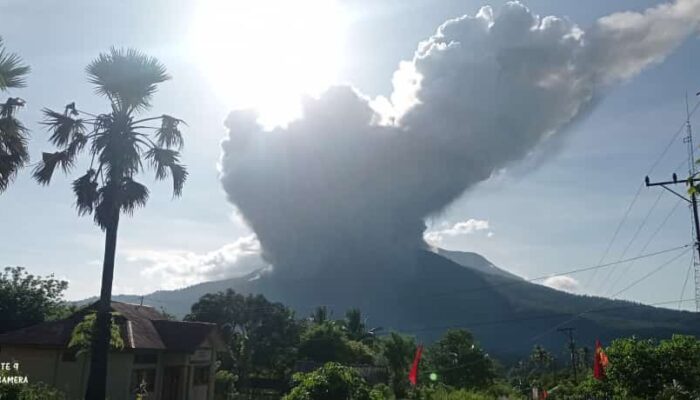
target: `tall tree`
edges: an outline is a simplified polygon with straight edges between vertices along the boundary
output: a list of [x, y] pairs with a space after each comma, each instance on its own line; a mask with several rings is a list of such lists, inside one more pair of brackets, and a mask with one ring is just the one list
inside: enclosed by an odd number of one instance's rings
[[381, 339], [380, 343], [381, 355], [385, 360], [390, 371], [392, 389], [397, 398], [405, 397], [408, 387], [408, 381], [407, 377], [416, 349], [416, 344], [414, 339], [392, 331], [388, 336]]
[[358, 372], [351, 368], [337, 363], [329, 362], [322, 367], [310, 373], [299, 373], [294, 375], [294, 381], [296, 385], [282, 400], [369, 400], [373, 398], [370, 394], [370, 388]]
[[[27, 130], [23, 124], [15, 118], [16, 113], [25, 103], [21, 98], [11, 97], [4, 102], [0, 104], [0, 194], [6, 189], [19, 170], [29, 161], [29, 155], [27, 147]], [[26, 66], [17, 54], [7, 52], [0, 37], [0, 91], [4, 92], [10, 89], [24, 87], [26, 83], [26, 75], [30, 72], [30, 68]]]
[[64, 306], [63, 299], [63, 292], [67, 289], [68, 283], [57, 279], [52, 275], [42, 277], [27, 273], [22, 267], [6, 267], [4, 271], [0, 271], [0, 333], [20, 328], [47, 320], [61, 313]]
[[326, 306], [319, 306], [315, 308], [310, 317], [311, 322], [321, 325], [329, 321], [331, 313]]
[[364, 339], [368, 333], [366, 329], [366, 326], [362, 318], [361, 310], [354, 308], [347, 311], [343, 323], [344, 327], [346, 330], [348, 337], [352, 340], [360, 341]]
[[154, 169], [156, 179], [160, 180], [172, 177], [174, 196], [180, 196], [187, 176], [186, 168], [179, 161], [183, 140], [179, 125], [183, 121], [167, 115], [145, 118], [139, 118], [140, 114], [150, 108], [152, 98], [159, 84], [170, 79], [164, 66], [156, 59], [133, 49], [113, 49], [99, 55], [86, 69], [90, 83], [95, 85], [96, 93], [105, 97], [109, 102], [109, 111], [101, 114], [93, 114], [78, 109], [74, 103], [68, 104], [62, 113], [44, 108], [44, 122], [51, 134], [50, 141], [60, 150], [53, 153], [42, 153], [42, 160], [34, 171], [34, 177], [40, 184], [48, 184], [57, 166], [67, 173], [74, 166], [77, 155], [87, 148], [91, 158], [87, 172], [73, 181], [72, 185], [76, 200], [76, 207], [79, 215], [92, 214], [95, 222], [106, 234], [101, 290], [96, 319], [96, 331], [92, 345], [89, 382], [86, 395], [87, 399], [105, 399], [110, 326], [110, 307], [118, 226], [121, 213], [132, 214], [135, 208], [145, 206], [149, 195], [148, 188], [134, 179], [142, 171], [144, 160]]
[[284, 379], [291, 374], [300, 338], [301, 325], [295, 319], [292, 311], [280, 303], [271, 303], [262, 295], [252, 295], [244, 296], [229, 289], [225, 292], [204, 295], [192, 306], [190, 314], [185, 317], [186, 320], [212, 322], [220, 326], [229, 344], [231, 359], [222, 360], [223, 367], [235, 369], [239, 378], [238, 387], [244, 390], [248, 383], [250, 374], [275, 379]]
[[370, 329], [367, 328], [366, 320], [358, 308], [352, 308], [346, 312], [344, 320], [341, 321], [343, 328], [344, 328], [349, 339], [367, 344], [372, 344], [376, 338], [375, 334], [383, 328], [377, 327]]
[[428, 368], [437, 374], [442, 383], [459, 388], [470, 389], [481, 389], [492, 383], [496, 376], [494, 363], [476, 343], [472, 334], [464, 329], [447, 330], [443, 337], [429, 348], [427, 360]]

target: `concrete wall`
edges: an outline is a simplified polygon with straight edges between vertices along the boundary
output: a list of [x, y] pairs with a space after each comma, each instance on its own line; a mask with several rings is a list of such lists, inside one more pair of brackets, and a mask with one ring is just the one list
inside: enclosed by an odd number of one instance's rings
[[[41, 382], [55, 387], [65, 392], [68, 400], [81, 399], [86, 386], [89, 367], [89, 362], [86, 356], [78, 356], [75, 361], [62, 361], [63, 350], [22, 347], [3, 346], [0, 352], [0, 361], [16, 361], [20, 363], [21, 373], [28, 376], [29, 383]], [[133, 359], [133, 353], [111, 353], [109, 358], [107, 390], [110, 400], [129, 400], [129, 389]]]
[[18, 362], [20, 367], [20, 371], [19, 375], [27, 375], [30, 383], [37, 382], [44, 382], [51, 385], [55, 385], [55, 372], [57, 367], [57, 363], [60, 362], [60, 354], [57, 350], [51, 349], [17, 348], [17, 347], [2, 346], [0, 353], [0, 360], [3, 362]]
[[[20, 362], [21, 375], [27, 375], [30, 383], [42, 382], [55, 387], [65, 392], [68, 400], [82, 400], [86, 386], [89, 372], [89, 359], [84, 355], [78, 356], [75, 361], [62, 361], [64, 350], [58, 349], [23, 347], [14, 347], [5, 345], [0, 352], [0, 362]], [[182, 370], [180, 385], [180, 399], [166, 399], [170, 400], [198, 400], [213, 399], [214, 378], [216, 354], [212, 348], [204, 348], [208, 353], [208, 360], [190, 360], [190, 355], [179, 353], [158, 353], [157, 364], [153, 365], [156, 370], [156, 377], [155, 388], [149, 399], [158, 400], [162, 391], [163, 370], [168, 367], [178, 367]], [[110, 400], [130, 400], [135, 397], [130, 393], [131, 379], [131, 373], [134, 368], [150, 367], [146, 365], [134, 365], [134, 357], [133, 353], [111, 353], [109, 361], [107, 391]], [[206, 367], [210, 368], [210, 372], [208, 385], [199, 385], [193, 386], [193, 379], [192, 374], [195, 367]]]

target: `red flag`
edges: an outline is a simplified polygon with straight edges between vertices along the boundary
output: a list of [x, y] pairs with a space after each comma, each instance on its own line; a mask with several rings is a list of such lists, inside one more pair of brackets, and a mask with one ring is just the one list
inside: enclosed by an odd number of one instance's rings
[[418, 367], [422, 356], [423, 344], [417, 346], [417, 348], [412, 366], [408, 376], [409, 382], [410, 380], [411, 385], [415, 386], [417, 385], [418, 371]]
[[599, 380], [603, 380], [606, 376], [605, 369], [608, 365], [608, 358], [603, 349], [601, 345], [599, 340], [596, 340], [594, 359], [593, 374], [594, 378]]

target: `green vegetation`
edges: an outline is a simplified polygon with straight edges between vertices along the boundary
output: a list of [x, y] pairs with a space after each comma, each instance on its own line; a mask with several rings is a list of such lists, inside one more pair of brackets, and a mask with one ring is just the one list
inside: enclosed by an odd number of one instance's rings
[[[386, 399], [411, 397], [422, 398], [440, 388], [441, 392], [464, 389], [464, 393], [476, 393], [480, 391], [486, 395], [494, 388], [499, 388], [499, 393], [506, 392], [497, 383], [496, 365], [479, 346], [470, 333], [464, 330], [450, 330], [443, 339], [426, 348], [421, 368], [419, 389], [411, 388], [406, 378], [416, 350], [416, 339], [393, 332], [381, 337], [376, 334], [377, 329], [368, 329], [359, 309], [350, 309], [342, 320], [333, 320], [328, 309], [319, 306], [308, 319], [295, 319], [294, 313], [282, 304], [269, 302], [262, 296], [244, 296], [230, 290], [206, 295], [193, 305], [186, 320], [213, 322], [219, 325], [229, 345], [229, 353], [221, 358], [217, 382], [218, 394], [222, 396], [233, 393], [256, 394], [256, 386], [278, 387], [278, 393], [288, 392], [286, 399]], [[312, 372], [292, 374], [300, 368], [305, 369]], [[430, 372], [438, 377], [434, 382], [429, 379]]]
[[370, 389], [367, 384], [354, 369], [342, 365], [338, 363], [328, 363], [317, 370], [310, 373], [302, 373], [294, 375], [295, 387], [282, 399], [289, 400], [370, 400]]
[[334, 361], [349, 365], [354, 364], [372, 364], [374, 358], [372, 350], [364, 344], [350, 339], [346, 332], [334, 322], [328, 321], [319, 324], [314, 324], [308, 327], [302, 336], [299, 346], [299, 355], [304, 359], [322, 363]]
[[[97, 114], [80, 110], [74, 102], [66, 105], [62, 112], [44, 108], [44, 124], [51, 133], [50, 140], [59, 151], [42, 154], [42, 159], [32, 174], [40, 184], [48, 185], [57, 167], [66, 173], [71, 171], [79, 154], [86, 148], [91, 160], [87, 172], [73, 181], [72, 188], [76, 198], [76, 208], [80, 215], [92, 214], [95, 222], [106, 234], [101, 291], [95, 324], [96, 328], [92, 346], [87, 398], [105, 398], [106, 380], [111, 318], [109, 317], [118, 227], [121, 213], [132, 214], [136, 208], [145, 206], [149, 196], [148, 187], [134, 180], [146, 163], [154, 170], [156, 179], [161, 180], [171, 177], [174, 197], [181, 194], [188, 173], [179, 160], [183, 141], [179, 119], [166, 115], [145, 118], [140, 115], [150, 108], [152, 98], [159, 84], [170, 79], [164, 66], [156, 59], [133, 49], [124, 50], [113, 48], [107, 53], [101, 54], [85, 68], [90, 82], [95, 85], [96, 92], [108, 99], [108, 112]], [[150, 125], [159, 122], [159, 127]]]
[[[66, 400], [64, 393], [57, 389], [40, 382], [38, 383], [34, 383], [30, 382], [29, 384], [12, 384], [0, 385], [0, 400]], [[13, 371], [0, 370], [0, 379], [4, 376], [13, 376], [22, 375], [21, 372]]]
[[465, 330], [450, 330], [430, 348], [426, 357], [426, 364], [428, 371], [436, 374], [440, 382], [446, 385], [459, 388], [482, 389], [489, 387], [494, 381], [496, 376], [494, 363], [477, 344], [471, 333]]
[[[206, 295], [191, 307], [187, 320], [218, 323], [230, 350], [221, 357], [215, 381], [217, 398], [226, 399], [233, 395], [254, 396], [259, 393], [288, 400], [347, 399], [391, 400], [400, 399], [443, 400], [520, 399], [529, 395], [534, 387], [548, 390], [549, 399], [688, 400], [700, 398], [700, 340], [691, 336], [676, 335], [668, 339], [658, 341], [633, 337], [614, 340], [605, 350], [609, 363], [604, 381], [593, 379], [591, 370], [593, 354], [585, 348], [577, 349], [578, 382], [574, 379], [564, 344], [554, 352], [535, 344], [530, 355], [511, 365], [502, 366], [482, 349], [471, 333], [461, 329], [449, 330], [437, 341], [425, 347], [419, 370], [418, 386], [411, 387], [407, 378], [417, 347], [416, 338], [394, 332], [379, 336], [367, 324], [360, 310], [350, 309], [341, 320], [333, 320], [328, 309], [320, 307], [307, 319], [298, 319], [292, 311], [281, 303], [272, 303], [262, 296], [242, 295], [230, 290]], [[0, 296], [3, 315], [14, 316], [30, 315], [37, 322], [65, 315], [71, 310], [61, 300], [67, 284], [52, 277], [37, 277], [17, 267], [6, 269], [0, 276]], [[62, 394], [52, 387], [34, 385], [0, 385], [2, 399], [63, 399]], [[80, 351], [89, 351], [97, 318], [95, 313], [87, 313], [74, 330], [69, 346]], [[111, 323], [111, 345], [117, 349], [123, 346], [117, 324]]]
[[[25, 103], [22, 99], [15, 97], [9, 97], [5, 103], [0, 104], [0, 193], [5, 191], [20, 169], [29, 161], [29, 154], [27, 144], [27, 129], [15, 116], [19, 108], [23, 107]], [[7, 52], [0, 37], [0, 93], [12, 89], [25, 87], [26, 77], [30, 71], [29, 67], [25, 65], [22, 60], [17, 54]]]
[[51, 275], [43, 277], [30, 274], [22, 267], [6, 267], [0, 274], [0, 313], [2, 320], [0, 327], [0, 333], [24, 327], [48, 320], [64, 316], [69, 308], [63, 301], [63, 293], [67, 288], [68, 282], [56, 279]]
[[[678, 335], [659, 342], [630, 338], [614, 340], [606, 350], [610, 363], [607, 369], [607, 379], [600, 381], [592, 377], [593, 354], [588, 348], [577, 348], [578, 382], [574, 379], [567, 350], [564, 346], [555, 353], [538, 345], [534, 346], [529, 356], [511, 365], [502, 366], [482, 349], [471, 333], [462, 329], [449, 330], [439, 340], [425, 347], [419, 370], [418, 386], [411, 387], [407, 378], [416, 350], [416, 339], [393, 331], [381, 336], [367, 327], [360, 310], [350, 309], [343, 319], [333, 320], [327, 307], [317, 307], [307, 319], [296, 320], [293, 312], [280, 303], [271, 303], [262, 296], [243, 296], [230, 290], [206, 295], [193, 305], [187, 319], [214, 322], [220, 325], [227, 337], [231, 352], [221, 363], [221, 369], [217, 375], [217, 392], [219, 396], [234, 393], [255, 395], [257, 385], [274, 380], [277, 394], [287, 400], [354, 399], [420, 399], [443, 400], [521, 399], [530, 397], [533, 387], [548, 391], [549, 399], [694, 399], [700, 397], [700, 341], [694, 337]], [[295, 369], [308, 372], [294, 374]]]
[[[92, 343], [96, 328], [96, 312], [90, 312], [84, 316], [82, 321], [76, 325], [72, 332], [70, 341], [67, 346], [79, 354], [88, 353]], [[112, 313], [112, 318], [110, 340], [110, 345], [112, 349], [120, 350], [124, 348], [124, 343], [120, 331], [119, 326], [115, 321], [115, 317], [118, 317], [119, 313]]]
[[278, 380], [291, 375], [300, 341], [301, 323], [294, 318], [294, 313], [280, 303], [271, 303], [262, 296], [244, 296], [229, 290], [228, 291], [204, 296], [192, 306], [191, 313], [185, 317], [186, 320], [210, 322], [219, 325], [229, 345], [229, 354], [222, 360], [222, 367], [234, 372], [238, 379], [238, 389], [247, 389], [251, 377]]

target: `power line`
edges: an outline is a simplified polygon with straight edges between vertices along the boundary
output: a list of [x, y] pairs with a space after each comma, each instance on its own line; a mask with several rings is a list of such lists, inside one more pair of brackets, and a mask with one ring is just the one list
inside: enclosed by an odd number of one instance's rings
[[[689, 203], [692, 213], [692, 224], [694, 231], [692, 235], [694, 243], [699, 255], [700, 255], [700, 217], [698, 209], [698, 200], [697, 196], [696, 185], [700, 180], [696, 178], [696, 174], [693, 138], [691, 123], [691, 113], [696, 111], [700, 102], [697, 103], [692, 112], [689, 110], [688, 97], [686, 92], [685, 102], [686, 104], [686, 120], [684, 125], [686, 133], [684, 141], [687, 145], [688, 179], [684, 179], [678, 180], [676, 173], [673, 173], [671, 181], [650, 183], [648, 174], [645, 178], [645, 183], [647, 187], [654, 186], [660, 186], [673, 194]], [[695, 285], [696, 311], [700, 311], [700, 266], [695, 265]], [[668, 186], [679, 184], [687, 184], [692, 190], [688, 190], [688, 197], [684, 196]]]
[[[418, 333], [450, 329], [466, 329], [483, 326], [494, 325], [516, 322], [523, 322], [537, 320], [558, 318], [576, 315], [578, 315], [574, 312], [558, 313], [553, 313], [522, 317], [491, 320], [483, 320], [461, 324], [436, 325], [419, 328], [396, 328], [396, 331], [404, 333]], [[622, 306], [606, 307], [599, 308], [595, 310], [591, 310], [586, 312], [588, 314], [602, 313], [610, 311], [641, 307], [650, 307], [678, 303], [679, 299], [675, 299], [645, 304], [639, 303], [635, 303]], [[694, 298], [680, 300], [681, 303], [694, 301]], [[387, 331], [380, 335], [385, 335], [391, 332]]]
[[[674, 206], [661, 223], [648, 239], [639, 252], [639, 254], [643, 254], [656, 236], [666, 224], [681, 203], [681, 200], [679, 199]], [[628, 264], [624, 271], [612, 284], [607, 291], [611, 292], [615, 289], [621, 278], [627, 275], [627, 274], [634, 264], [634, 260], [629, 264]]]
[[[617, 226], [612, 237], [608, 243], [605, 250], [598, 263], [599, 264], [603, 263], [603, 262], [609, 253], [622, 227], [625, 223], [641, 192], [645, 184], [640, 184], [637, 190], [618, 225]], [[647, 176], [653, 172], [659, 164], [683, 131], [686, 126], [686, 121], [684, 121], [679, 128], [678, 128], [662, 151], [652, 164], [647, 172]], [[700, 101], [698, 101], [692, 109], [687, 114], [687, 120], [697, 111], [700, 106]], [[597, 275], [597, 271], [596, 269], [586, 282], [586, 287], [590, 286], [590, 285]]]
[[539, 334], [532, 338], [533, 341], [573, 321], [586, 314], [596, 310], [601, 305], [614, 300], [619, 295], [630, 289], [661, 270], [668, 265], [672, 263], [689, 251], [687, 249], [659, 266], [619, 291], [614, 294], [612, 298], [604, 299], [596, 306], [589, 310], [583, 312], [559, 324], [553, 328]]
[[[609, 253], [622, 227], [626, 221], [640, 194], [644, 185], [640, 183], [640, 185], [632, 200], [628, 206], [622, 218], [618, 224], [616, 228], [612, 237], [608, 243], [606, 248], [603, 254], [599, 260], [597, 265], [601, 265]], [[589, 286], [596, 276], [598, 270], [594, 270], [594, 272], [588, 280], [585, 286]]]
[[[689, 279], [690, 273], [695, 262], [695, 253], [693, 252], [691, 257], [691, 261], [687, 270], [684, 282], [682, 288], [681, 292], [680, 299], [683, 299], [686, 287]], [[678, 307], [680, 311], [681, 305], [681, 301], [679, 299], [679, 301]]]
[[[674, 134], [671, 139], [662, 152], [657, 158], [645, 175], [650, 175], [659, 164], [665, 155], [671, 147], [680, 134], [683, 132], [686, 127], [686, 122], [685, 120]], [[692, 109], [687, 114], [687, 120], [697, 111], [700, 106], [700, 101], [698, 101]]]
[[[659, 202], [664, 193], [662, 190], [656, 198], [651, 207], [640, 224], [630, 240], [623, 250], [619, 258], [620, 259], [624, 258], [634, 242], [637, 238], [649, 219]], [[611, 268], [608, 273], [603, 283], [609, 282], [616, 268]]]
[[483, 285], [471, 288], [460, 289], [452, 291], [439, 293], [435, 293], [420, 295], [422, 297], [438, 297], [466, 292], [475, 292], [481, 290], [489, 289], [498, 287], [502, 287], [528, 283], [562, 275], [569, 275], [594, 270], [632, 261], [651, 257], [679, 250], [687, 248], [693, 244], [686, 244], [684, 245], [645, 254], [614, 262], [598, 265], [588, 267], [584, 267], [556, 273], [539, 276], [534, 278], [517, 280], [513, 280], [501, 283]]

